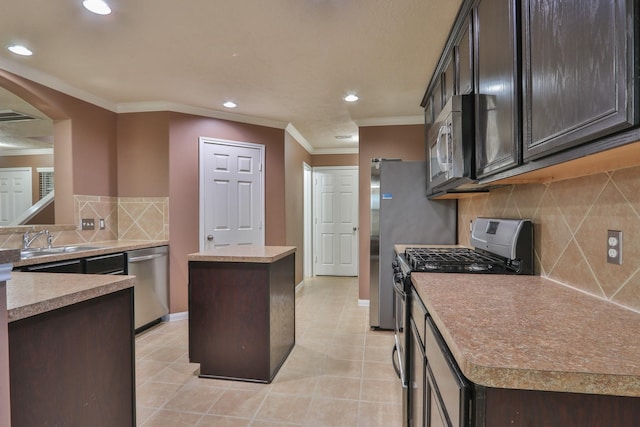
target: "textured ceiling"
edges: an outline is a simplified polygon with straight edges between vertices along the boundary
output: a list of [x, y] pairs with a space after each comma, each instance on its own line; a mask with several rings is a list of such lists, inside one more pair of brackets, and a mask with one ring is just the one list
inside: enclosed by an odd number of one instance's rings
[[[393, 123], [422, 123], [422, 111], [419, 105], [460, 4], [460, 0], [225, 0], [109, 0], [114, 12], [108, 16], [92, 15], [81, 7], [81, 0], [22, 0], [3, 6], [0, 16], [0, 67], [117, 112], [170, 109], [283, 128], [291, 124], [315, 153], [357, 150], [357, 142], [334, 138], [338, 135], [357, 135], [357, 126]], [[13, 43], [24, 44], [34, 51], [33, 57], [18, 57], [4, 48]], [[356, 91], [361, 99], [351, 105], [343, 101], [343, 95]], [[225, 100], [234, 100], [239, 106], [231, 111], [221, 106]]]

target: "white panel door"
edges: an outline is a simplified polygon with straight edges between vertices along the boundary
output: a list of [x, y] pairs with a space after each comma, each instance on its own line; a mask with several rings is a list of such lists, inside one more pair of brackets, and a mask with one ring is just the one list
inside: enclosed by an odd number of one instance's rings
[[316, 202], [315, 211], [315, 253], [314, 257], [315, 265], [315, 274], [320, 275], [353, 276], [358, 275], [358, 242], [357, 238], [358, 222], [358, 169], [351, 167], [343, 168], [314, 168], [314, 174], [315, 198]]
[[238, 245], [264, 245], [263, 223], [264, 219], [264, 174], [263, 170], [264, 146], [256, 144], [232, 142], [208, 138], [200, 138], [200, 251], [220, 247]]
[[32, 170], [29, 166], [22, 168], [6, 168], [0, 169], [0, 226], [10, 225], [15, 218], [20, 215], [32, 205]]

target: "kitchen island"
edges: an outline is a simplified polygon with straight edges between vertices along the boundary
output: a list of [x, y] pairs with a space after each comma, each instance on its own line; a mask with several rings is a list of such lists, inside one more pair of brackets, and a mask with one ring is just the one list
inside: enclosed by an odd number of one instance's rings
[[640, 417], [640, 314], [537, 276], [515, 276], [471, 274], [438, 274], [419, 273], [411, 275], [414, 288], [447, 347], [464, 376], [473, 384], [474, 418], [492, 426], [544, 425], [549, 426], [583, 425], [598, 426], [633, 425]]
[[6, 283], [10, 371], [11, 427], [55, 425], [111, 426], [135, 426], [134, 332], [133, 327], [133, 294], [134, 278], [128, 276], [61, 274], [12, 272], [12, 278]]
[[270, 383], [295, 345], [295, 247], [283, 246], [247, 246], [243, 247], [228, 247], [189, 255], [189, 356], [191, 362], [200, 363], [200, 377]]

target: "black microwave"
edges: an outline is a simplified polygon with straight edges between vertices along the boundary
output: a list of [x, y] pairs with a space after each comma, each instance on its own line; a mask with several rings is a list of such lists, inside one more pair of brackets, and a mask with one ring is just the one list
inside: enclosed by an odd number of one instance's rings
[[426, 159], [428, 172], [427, 177], [427, 195], [432, 196], [442, 193], [456, 191], [454, 192], [471, 191], [476, 190], [474, 128], [474, 95], [453, 95], [435, 119], [426, 136]]

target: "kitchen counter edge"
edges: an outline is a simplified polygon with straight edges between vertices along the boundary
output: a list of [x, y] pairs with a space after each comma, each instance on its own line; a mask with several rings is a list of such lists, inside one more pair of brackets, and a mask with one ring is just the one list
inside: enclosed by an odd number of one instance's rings
[[640, 342], [638, 334], [640, 330], [640, 313], [625, 308], [538, 276], [477, 275], [433, 273], [412, 273], [412, 281], [417, 292], [465, 376], [474, 383], [488, 387], [640, 397]]
[[188, 255], [188, 261], [205, 262], [234, 262], [257, 263], [273, 263], [287, 256], [296, 252], [296, 247], [290, 246], [236, 246], [232, 247], [224, 247], [202, 252], [194, 253]]
[[169, 241], [165, 240], [143, 241], [132, 241], [121, 240], [117, 241], [89, 242], [76, 245], [79, 246], [86, 246], [98, 247], [100, 248], [77, 252], [54, 254], [30, 258], [14, 261], [13, 266], [20, 267], [74, 259], [96, 256], [105, 255], [139, 249], [169, 245]]
[[133, 287], [135, 283], [135, 277], [122, 275], [90, 275], [63, 273], [37, 273], [13, 272], [10, 280], [6, 282], [7, 300], [7, 313], [9, 323], [64, 307], [129, 288]]

